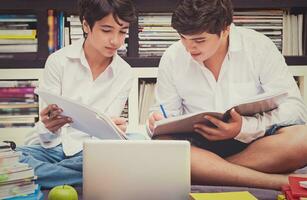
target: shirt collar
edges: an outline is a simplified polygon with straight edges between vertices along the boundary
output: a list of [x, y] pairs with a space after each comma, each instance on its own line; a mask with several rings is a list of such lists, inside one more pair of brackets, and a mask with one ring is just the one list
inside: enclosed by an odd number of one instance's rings
[[229, 42], [229, 46], [228, 50], [229, 52], [233, 52], [240, 51], [242, 48], [242, 42], [240, 36], [240, 34], [237, 29], [239, 29], [233, 24], [230, 25]]
[[[66, 56], [71, 59], [80, 59], [80, 62], [84, 67], [89, 68], [88, 62], [87, 61], [85, 57], [83, 46], [84, 40], [84, 38], [81, 38], [76, 42], [68, 47], [66, 50]], [[117, 53], [115, 53], [110, 64], [109, 65], [106, 70], [110, 70], [110, 72], [114, 75], [116, 75], [119, 71], [116, 62], [117, 64], [119, 59]]]

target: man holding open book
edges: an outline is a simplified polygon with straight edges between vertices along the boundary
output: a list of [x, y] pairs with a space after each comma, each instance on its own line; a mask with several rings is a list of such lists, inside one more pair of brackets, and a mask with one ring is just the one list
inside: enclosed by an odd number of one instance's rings
[[[126, 122], [125, 119], [119, 117], [127, 99], [132, 85], [133, 77], [132, 71], [129, 65], [121, 57], [117, 55], [117, 49], [123, 45], [130, 23], [134, 22], [136, 18], [134, 6], [130, 0], [79, 0], [80, 18], [84, 35], [84, 37], [75, 43], [60, 50], [50, 55], [46, 62], [43, 79], [40, 85], [40, 89], [65, 98], [74, 100], [93, 108], [109, 117], [114, 117], [113, 122], [125, 133]], [[21, 161], [27, 163], [34, 168], [35, 173], [38, 177], [38, 182], [42, 187], [49, 188], [59, 185], [67, 184], [74, 185], [82, 185], [82, 165], [83, 159], [82, 150], [84, 141], [92, 138], [90, 135], [68, 126], [74, 116], [63, 116], [63, 108], [53, 104], [44, 107], [40, 114], [41, 120], [37, 125], [37, 130], [40, 140], [40, 145], [34, 145], [18, 148], [23, 154]]]
[[274, 110], [249, 116], [240, 115], [235, 109], [230, 109], [230, 120], [221, 120], [208, 114], [203, 117], [214, 126], [202, 123], [194, 123], [194, 131], [190, 133], [169, 134], [163, 139], [180, 139], [189, 140], [193, 146], [191, 151], [192, 181], [198, 184], [245, 186], [278, 189], [289, 182], [287, 174], [307, 164], [307, 129], [305, 125], [307, 118], [307, 111], [297, 86], [286, 65], [284, 58], [270, 39], [255, 31], [237, 27], [232, 22], [232, 7], [231, 0], [182, 0], [174, 12], [172, 18], [172, 26], [181, 35], [181, 40], [169, 47], [161, 58], [158, 74], [156, 96], [157, 103], [162, 105], [164, 117], [158, 104], [153, 109], [149, 119], [149, 128], [154, 133], [154, 124], [165, 117], [175, 116], [199, 112], [223, 112], [232, 106], [244, 100], [262, 94], [269, 94], [279, 92], [287, 93], [285, 100]]

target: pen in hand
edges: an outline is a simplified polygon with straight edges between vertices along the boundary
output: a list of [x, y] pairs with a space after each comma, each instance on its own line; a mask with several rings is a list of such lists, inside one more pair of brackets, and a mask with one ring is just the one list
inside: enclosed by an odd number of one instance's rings
[[167, 118], [167, 115], [164, 108], [162, 104], [160, 104], [160, 108], [163, 114], [164, 118]]

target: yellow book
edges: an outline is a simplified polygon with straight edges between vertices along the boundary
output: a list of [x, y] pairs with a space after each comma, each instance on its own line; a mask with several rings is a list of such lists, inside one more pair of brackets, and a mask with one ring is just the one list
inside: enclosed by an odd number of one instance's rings
[[257, 198], [247, 191], [241, 191], [237, 192], [230, 192], [212, 193], [190, 193], [190, 200], [257, 200]]
[[30, 29], [26, 30], [0, 30], [0, 39], [35, 39], [37, 31], [34, 29]]
[[277, 196], [277, 200], [286, 200], [286, 199], [285, 195], [280, 194], [280, 195]]

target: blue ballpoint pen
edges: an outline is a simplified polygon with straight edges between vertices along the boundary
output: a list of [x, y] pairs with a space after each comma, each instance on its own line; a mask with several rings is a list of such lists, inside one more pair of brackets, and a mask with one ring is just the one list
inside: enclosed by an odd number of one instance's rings
[[163, 114], [164, 118], [167, 118], [167, 115], [164, 109], [162, 104], [160, 104], [160, 108]]

